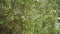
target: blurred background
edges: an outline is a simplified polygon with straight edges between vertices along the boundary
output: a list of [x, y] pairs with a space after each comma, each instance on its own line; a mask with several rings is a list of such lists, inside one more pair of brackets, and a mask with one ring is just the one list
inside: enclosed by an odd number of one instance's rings
[[60, 0], [0, 0], [0, 34], [60, 34]]

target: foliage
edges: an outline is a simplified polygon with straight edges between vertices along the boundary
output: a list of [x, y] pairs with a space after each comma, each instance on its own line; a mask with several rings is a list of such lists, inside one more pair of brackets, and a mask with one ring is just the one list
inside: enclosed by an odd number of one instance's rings
[[57, 9], [58, 11], [57, 7], [56, 0], [0, 0], [0, 24], [3, 24], [1, 25], [2, 27], [1, 34], [59, 34], [56, 28], [55, 24], [57, 21]]

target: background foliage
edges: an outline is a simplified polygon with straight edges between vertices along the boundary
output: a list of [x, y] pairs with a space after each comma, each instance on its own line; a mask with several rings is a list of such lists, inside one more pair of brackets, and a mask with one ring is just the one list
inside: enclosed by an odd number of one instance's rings
[[55, 25], [57, 22], [57, 16], [58, 18], [57, 14], [58, 8], [58, 3], [56, 3], [56, 0], [0, 0], [0, 28], [1, 26], [0, 30], [0, 34], [60, 34], [58, 28], [57, 30]]

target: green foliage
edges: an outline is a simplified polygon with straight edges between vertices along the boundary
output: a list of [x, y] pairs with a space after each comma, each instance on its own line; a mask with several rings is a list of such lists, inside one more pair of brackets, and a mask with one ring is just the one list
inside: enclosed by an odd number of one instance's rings
[[3, 34], [9, 34], [7, 33], [14, 34], [58, 34], [59, 30], [58, 33], [55, 25], [55, 24], [57, 21], [57, 5], [55, 0], [0, 0], [0, 24], [5, 25], [2, 27], [5, 27], [3, 31], [2, 29]]

